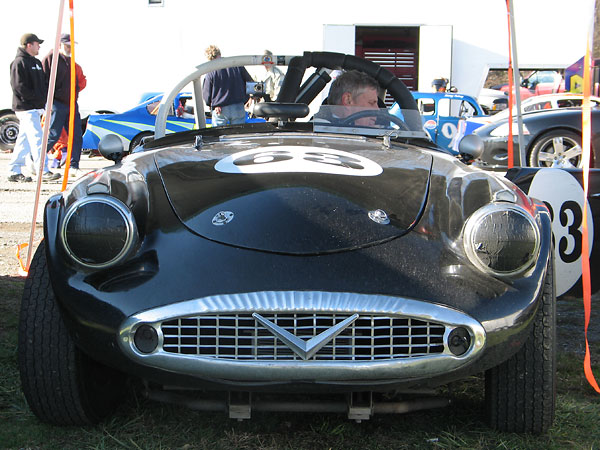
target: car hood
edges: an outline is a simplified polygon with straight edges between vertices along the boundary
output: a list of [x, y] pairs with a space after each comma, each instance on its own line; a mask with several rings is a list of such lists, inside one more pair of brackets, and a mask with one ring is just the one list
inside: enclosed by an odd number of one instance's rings
[[155, 158], [164, 188], [174, 211], [187, 228], [207, 239], [238, 247], [285, 254], [318, 254], [344, 251], [378, 244], [410, 232], [426, 206], [432, 162], [431, 154], [411, 147], [395, 150], [382, 149], [381, 145], [362, 144], [349, 149], [352, 153], [331, 146], [327, 148], [303, 145], [253, 145], [242, 151], [171, 149], [155, 152]]

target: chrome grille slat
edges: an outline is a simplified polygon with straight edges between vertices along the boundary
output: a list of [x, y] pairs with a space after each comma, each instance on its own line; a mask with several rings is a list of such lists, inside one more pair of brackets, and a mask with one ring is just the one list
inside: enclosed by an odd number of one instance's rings
[[[160, 326], [163, 336], [163, 351], [173, 354], [193, 355], [224, 360], [263, 361], [295, 361], [302, 360], [292, 350], [261, 325], [257, 324], [249, 312], [244, 313], [210, 314], [164, 320]], [[444, 352], [443, 338], [445, 330], [444, 325], [407, 317], [394, 317], [362, 314], [357, 320], [324, 346], [310, 359], [317, 361], [369, 361], [413, 358]], [[265, 318], [299, 338], [306, 341], [330, 328], [348, 317], [344, 314], [310, 313], [291, 313], [262, 314]]]

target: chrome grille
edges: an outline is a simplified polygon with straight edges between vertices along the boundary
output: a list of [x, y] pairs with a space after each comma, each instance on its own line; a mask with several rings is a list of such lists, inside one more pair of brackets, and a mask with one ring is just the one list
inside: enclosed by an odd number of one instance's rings
[[[250, 313], [203, 315], [171, 319], [161, 323], [163, 338], [162, 350], [168, 353], [206, 357], [229, 360], [258, 361], [291, 361], [302, 360], [294, 352], [255, 320]], [[311, 360], [316, 361], [369, 361], [401, 359], [443, 353], [444, 349], [443, 338], [446, 326], [440, 324], [409, 317], [394, 317], [374, 315], [361, 315], [358, 319], [323, 347]], [[305, 314], [284, 313], [272, 314], [260, 313], [263, 317], [305, 341], [325, 331], [350, 316], [350, 314], [339, 315], [323, 313]]]

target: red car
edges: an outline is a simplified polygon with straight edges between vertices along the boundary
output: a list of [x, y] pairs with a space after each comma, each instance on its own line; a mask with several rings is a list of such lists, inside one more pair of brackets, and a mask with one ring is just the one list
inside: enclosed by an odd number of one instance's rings
[[[561, 74], [556, 71], [547, 70], [545, 71], [533, 71], [530, 75], [523, 79], [520, 86], [521, 99], [525, 99], [537, 95], [556, 93], [565, 92], [565, 83]], [[499, 87], [500, 91], [507, 92], [509, 88], [507, 83]]]

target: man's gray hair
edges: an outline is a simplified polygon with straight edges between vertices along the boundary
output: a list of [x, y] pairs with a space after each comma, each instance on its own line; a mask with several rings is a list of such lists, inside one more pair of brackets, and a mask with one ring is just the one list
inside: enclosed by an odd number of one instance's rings
[[344, 93], [348, 92], [355, 98], [368, 88], [379, 90], [379, 85], [375, 79], [364, 73], [355, 70], [351, 70], [343, 73], [336, 78], [333, 82], [330, 89], [327, 103], [330, 105], [338, 105], [342, 103], [342, 97]]

